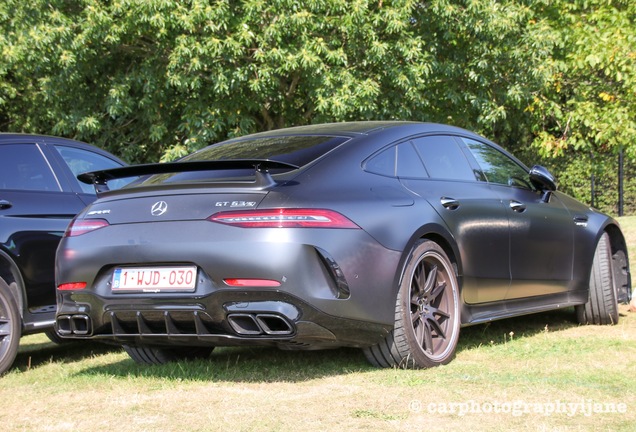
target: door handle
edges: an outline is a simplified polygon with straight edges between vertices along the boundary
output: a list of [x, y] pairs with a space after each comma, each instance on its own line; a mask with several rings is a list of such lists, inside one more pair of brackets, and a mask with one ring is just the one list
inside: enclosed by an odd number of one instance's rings
[[0, 200], [0, 210], [8, 209], [12, 207], [12, 203], [6, 200]]
[[523, 213], [526, 209], [527, 208], [525, 204], [522, 203], [517, 201], [511, 200], [509, 204], [510, 208], [514, 211], [519, 213]]
[[449, 210], [455, 210], [460, 207], [459, 201], [455, 200], [456, 199], [445, 197], [440, 198], [440, 200], [443, 207]]
[[579, 226], [586, 227], [588, 223], [588, 216], [582, 215], [575, 215], [573, 219], [575, 224], [575, 225]]

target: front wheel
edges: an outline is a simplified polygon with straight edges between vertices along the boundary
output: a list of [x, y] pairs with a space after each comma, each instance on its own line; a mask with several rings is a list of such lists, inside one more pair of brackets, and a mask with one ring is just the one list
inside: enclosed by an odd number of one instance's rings
[[610, 240], [608, 234], [604, 233], [599, 240], [597, 244], [590, 273], [589, 294], [588, 303], [576, 307], [577, 319], [580, 324], [598, 324], [602, 325], [618, 323], [618, 305], [612, 263]]
[[454, 358], [459, 335], [460, 322], [459, 289], [453, 265], [441, 247], [431, 240], [422, 240], [415, 245], [408, 258], [402, 275], [396, 303], [394, 328], [381, 343], [364, 349], [365, 356], [373, 365], [381, 367], [425, 368], [446, 364]]
[[21, 335], [21, 318], [14, 298], [9, 288], [4, 279], [0, 278], [0, 375], [7, 371], [13, 363], [18, 351], [19, 342]]
[[215, 347], [179, 347], [173, 348], [142, 346], [134, 346], [124, 345], [123, 347], [132, 359], [139, 364], [163, 364], [183, 360], [190, 360], [206, 358], [210, 355]]

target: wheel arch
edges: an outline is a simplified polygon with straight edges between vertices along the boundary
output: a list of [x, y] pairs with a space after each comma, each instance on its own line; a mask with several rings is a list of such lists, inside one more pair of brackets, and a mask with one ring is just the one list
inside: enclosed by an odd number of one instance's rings
[[21, 320], [24, 320], [24, 313], [26, 306], [25, 302], [26, 296], [24, 281], [22, 277], [22, 274], [18, 266], [8, 253], [1, 249], [0, 250], [0, 276], [6, 283], [9, 287], [17, 304]]
[[441, 247], [448, 257], [454, 267], [459, 287], [460, 295], [462, 287], [462, 265], [458, 246], [454, 238], [443, 226], [436, 224], [428, 224], [423, 226], [412, 235], [403, 251], [402, 255], [394, 283], [394, 287], [399, 287], [402, 278], [409, 254], [419, 240], [429, 240], [433, 241]]
[[614, 276], [619, 296], [623, 290], [625, 298], [622, 300], [628, 302], [631, 300], [632, 290], [631, 275], [630, 271], [628, 250], [625, 238], [620, 228], [617, 224], [611, 223], [605, 226], [604, 230], [609, 236]]
[[627, 246], [626, 241], [619, 226], [612, 224], [608, 224], [603, 230], [609, 234], [612, 252], [613, 254], [619, 251], [627, 252]]

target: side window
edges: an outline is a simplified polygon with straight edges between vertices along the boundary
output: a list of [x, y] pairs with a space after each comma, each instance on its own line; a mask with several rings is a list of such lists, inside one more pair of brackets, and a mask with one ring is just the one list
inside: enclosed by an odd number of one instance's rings
[[41, 191], [51, 191], [60, 192], [61, 188], [49, 164], [37, 145], [33, 144], [9, 144], [0, 146], [0, 189], [7, 189]]
[[373, 173], [391, 177], [412, 178], [428, 178], [428, 175], [421, 160], [418, 155], [411, 142], [405, 142], [391, 147], [385, 150], [368, 160], [365, 165], [365, 170]]
[[498, 150], [486, 144], [466, 138], [463, 139], [480, 166], [488, 182], [510, 186], [529, 189], [533, 189], [529, 180], [529, 174], [524, 168], [506, 155]]
[[370, 159], [365, 164], [364, 169], [369, 172], [390, 177], [395, 177], [396, 169], [396, 147], [394, 145], [388, 149], [381, 152]]
[[397, 146], [397, 176], [403, 178], [428, 178], [429, 176], [416, 150], [411, 142], [406, 142]]
[[[55, 147], [62, 157], [73, 174], [75, 182], [81, 187], [84, 193], [95, 194], [94, 186], [80, 182], [76, 177], [80, 174], [88, 172], [120, 167], [121, 165], [115, 161], [96, 153], [86, 150], [78, 148], [60, 145], [56, 145]], [[108, 184], [110, 189], [115, 189], [121, 187], [129, 181], [121, 182], [118, 180]]]
[[473, 181], [477, 180], [476, 176], [466, 157], [460, 148], [454, 137], [448, 136], [429, 136], [413, 140], [413, 143], [423, 161], [426, 168], [431, 178], [456, 180]]

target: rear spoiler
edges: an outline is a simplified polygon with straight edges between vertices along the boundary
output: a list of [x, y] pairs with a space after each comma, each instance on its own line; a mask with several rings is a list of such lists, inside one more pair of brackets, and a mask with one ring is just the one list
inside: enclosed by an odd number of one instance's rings
[[261, 189], [276, 184], [268, 171], [272, 169], [296, 169], [300, 167], [286, 162], [275, 161], [267, 159], [238, 159], [236, 160], [224, 160], [202, 161], [180, 162], [160, 163], [133, 165], [110, 169], [83, 173], [77, 176], [78, 180], [87, 184], [93, 184], [97, 193], [105, 192], [109, 190], [107, 182], [112, 180], [124, 178], [160, 174], [199, 171], [208, 171], [240, 169], [255, 169], [255, 185]]

